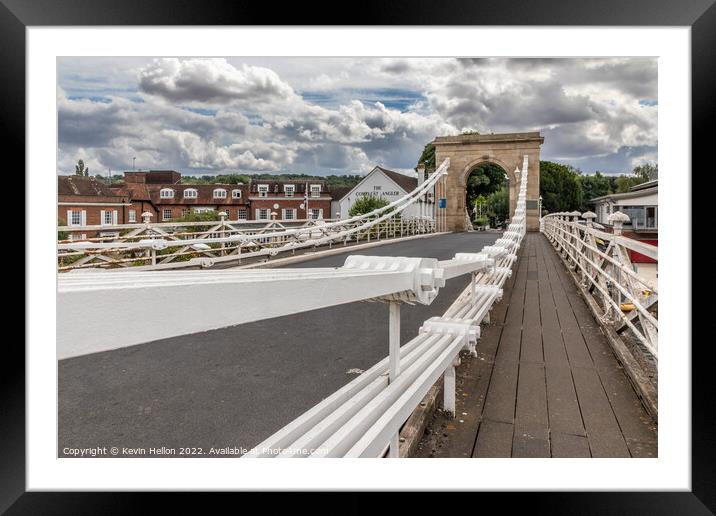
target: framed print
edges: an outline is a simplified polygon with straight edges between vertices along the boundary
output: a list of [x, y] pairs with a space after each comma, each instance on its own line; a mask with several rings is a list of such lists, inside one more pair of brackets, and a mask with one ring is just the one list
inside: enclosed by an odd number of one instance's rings
[[[691, 218], [693, 169], [708, 169], [705, 131], [712, 110], [716, 8], [709, 2], [607, 5], [536, 2], [520, 8], [503, 4], [456, 2], [439, 9], [422, 2], [398, 8], [368, 4], [347, 25], [314, 23], [291, 6], [269, 16], [267, 9], [156, 2], [150, 6], [2, 1], [4, 79], [0, 99], [9, 148], [25, 148], [27, 339], [4, 363], [5, 385], [3, 509], [13, 513], [111, 512], [117, 498], [134, 505], [133, 494], [62, 494], [55, 491], [238, 491], [329, 490], [542, 491], [530, 501], [537, 512], [636, 512], [705, 514], [714, 508], [707, 346], [693, 344], [691, 322], [704, 319], [707, 304], [693, 299], [690, 285], [699, 264], [691, 260], [697, 217]], [[284, 461], [287, 457], [329, 460]]]

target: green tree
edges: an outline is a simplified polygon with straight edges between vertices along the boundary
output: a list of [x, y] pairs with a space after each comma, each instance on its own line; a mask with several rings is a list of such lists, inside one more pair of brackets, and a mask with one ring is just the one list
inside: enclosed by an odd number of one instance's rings
[[349, 210], [348, 215], [351, 217], [368, 213], [376, 209], [381, 208], [389, 204], [387, 200], [381, 197], [373, 195], [364, 195], [354, 202], [354, 203]]
[[418, 165], [426, 164], [426, 170], [433, 171], [436, 169], [436, 165], [435, 148], [434, 144], [431, 142], [426, 144], [420, 157], [418, 161]]
[[645, 181], [649, 181], [658, 179], [658, 164], [649, 163], [645, 163], [645, 164], [634, 167], [633, 174], [641, 178]]
[[85, 167], [84, 160], [80, 159], [75, 167], [75, 175], [80, 176], [88, 176], [89, 174], [89, 169]]
[[500, 166], [490, 163], [485, 163], [472, 170], [468, 177], [466, 187], [468, 204], [474, 205], [475, 199], [481, 195], [488, 195], [499, 190], [506, 182], [506, 173]]
[[239, 174], [235, 173], [220, 175], [217, 176], [211, 181], [212, 183], [229, 184], [248, 183], [250, 179], [248, 175]]
[[580, 184], [582, 192], [582, 197], [583, 201], [579, 211], [587, 211], [589, 208], [587, 204], [589, 200], [606, 195], [610, 193], [610, 183], [609, 178], [597, 171], [595, 174], [578, 176], [578, 180]]
[[207, 210], [209, 211], [198, 212], [192, 211], [180, 217], [175, 220], [177, 222], [195, 222], [212, 221], [216, 221], [220, 220], [219, 211], [213, 210]]
[[[69, 233], [65, 231], [58, 231], [58, 237], [57, 235], [58, 240], [67, 240], [69, 237]], [[58, 217], [57, 221], [58, 227], [61, 226], [66, 226], [66, 222], [63, 218]]]
[[639, 176], [629, 175], [621, 175], [616, 178], [616, 186], [615, 193], [625, 193], [629, 191], [631, 187], [635, 186], [642, 183], [646, 181], [643, 177]]
[[507, 186], [503, 186], [497, 191], [492, 193], [487, 196], [488, 216], [490, 219], [491, 226], [496, 227], [500, 223], [506, 220], [509, 216], [509, 190]]
[[570, 166], [548, 161], [540, 161], [540, 194], [543, 199], [542, 204], [544, 209], [551, 213], [562, 211], [571, 211], [581, 209], [583, 196], [580, 182], [579, 180], [580, 172], [576, 169]]

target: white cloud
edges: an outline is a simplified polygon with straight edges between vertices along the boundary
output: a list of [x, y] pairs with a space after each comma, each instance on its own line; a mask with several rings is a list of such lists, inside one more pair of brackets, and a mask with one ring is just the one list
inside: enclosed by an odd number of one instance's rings
[[58, 114], [60, 148], [57, 171], [69, 174], [80, 157], [97, 169], [119, 170], [131, 166], [133, 156], [142, 168], [176, 168], [188, 173], [207, 171], [291, 171], [309, 173], [351, 173], [369, 170], [377, 164], [398, 169], [411, 169], [425, 144], [436, 136], [470, 129], [487, 132], [540, 130], [545, 136], [543, 159], [558, 158], [592, 169], [602, 163], [615, 171], [657, 155], [656, 58], [591, 59], [500, 59], [246, 58], [64, 58], [59, 61]]

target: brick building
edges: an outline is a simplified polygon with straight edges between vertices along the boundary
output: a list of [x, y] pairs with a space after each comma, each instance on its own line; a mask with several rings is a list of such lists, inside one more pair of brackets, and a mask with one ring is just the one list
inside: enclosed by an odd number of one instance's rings
[[[93, 177], [70, 175], [72, 176], [58, 176], [58, 220], [68, 226], [110, 226], [128, 223], [128, 215], [132, 204], [127, 195], [116, 191]], [[80, 233], [70, 233], [71, 238], [77, 240], [97, 236], [112, 236], [102, 234], [101, 230]]]
[[125, 172], [125, 184], [113, 190], [127, 196], [132, 201], [131, 218], [141, 221], [141, 214], [147, 211], [152, 214], [152, 222], [167, 222], [181, 217], [191, 212], [215, 211], [227, 213], [227, 220], [240, 220], [250, 218], [247, 200], [248, 186], [241, 184], [208, 184], [196, 185], [180, 183], [181, 173], [174, 171], [150, 171], [146, 172]]
[[[227, 213], [227, 220], [271, 220], [274, 212], [276, 219], [291, 220], [310, 218], [327, 219], [332, 217], [331, 208], [332, 195], [324, 181], [317, 179], [297, 181], [253, 180], [248, 184], [181, 184], [181, 173], [172, 170], [124, 171], [124, 184], [109, 186], [92, 177], [70, 176], [58, 176], [59, 217], [67, 221], [69, 226], [134, 224], [142, 222], [142, 213], [148, 212], [152, 215], [151, 222], [171, 222], [191, 212], [214, 211]], [[99, 236], [111, 236], [109, 231]], [[97, 235], [84, 234], [83, 238]]]
[[331, 218], [330, 210], [332, 197], [323, 180], [292, 181], [251, 180], [249, 191], [249, 200], [252, 220], [268, 220], [272, 218], [272, 213], [276, 213], [276, 218], [283, 220], [308, 219], [308, 218], [317, 219]]

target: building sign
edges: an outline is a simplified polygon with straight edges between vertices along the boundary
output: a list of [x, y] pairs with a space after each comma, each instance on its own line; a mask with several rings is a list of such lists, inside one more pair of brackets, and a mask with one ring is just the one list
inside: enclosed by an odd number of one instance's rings
[[366, 192], [364, 191], [362, 192], [356, 192], [356, 196], [376, 196], [378, 197], [387, 196], [391, 197], [396, 196], [400, 196], [402, 192], [396, 191], [370, 191]]
[[447, 199], [445, 198], [440, 198], [438, 202], [438, 207], [441, 208], [446, 208], [446, 203]]

